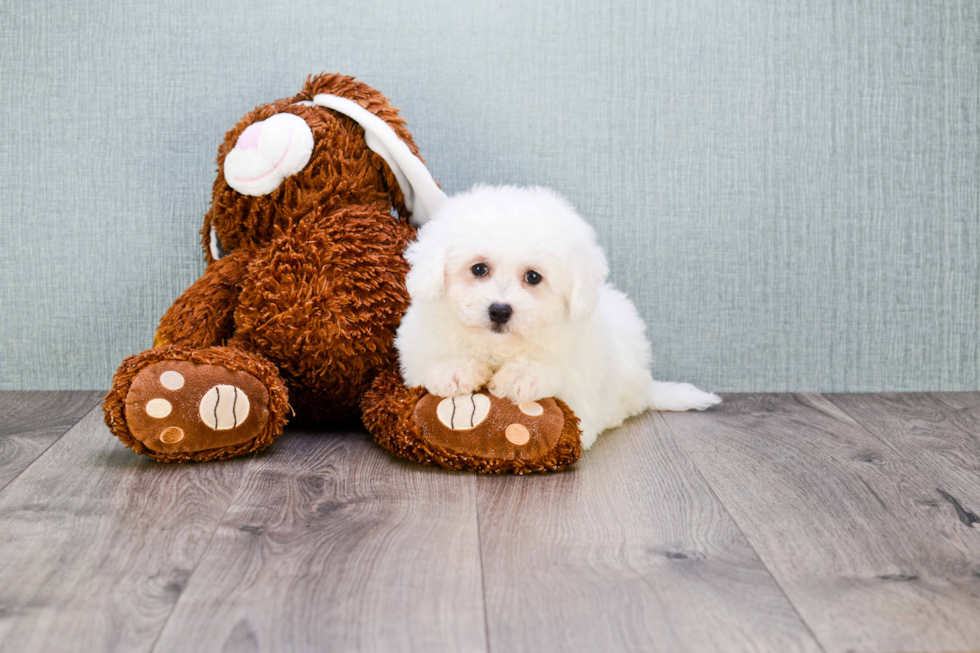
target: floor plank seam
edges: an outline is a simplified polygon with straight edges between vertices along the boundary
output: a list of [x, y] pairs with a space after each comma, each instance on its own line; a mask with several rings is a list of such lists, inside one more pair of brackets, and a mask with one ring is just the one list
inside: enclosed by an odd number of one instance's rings
[[[180, 602], [186, 594], [186, 589], [190, 586], [194, 576], [198, 571], [210, 548], [214, 537], [230, 510], [237, 502], [243, 491], [249, 472], [259, 452], [254, 452], [251, 456], [247, 465], [242, 472], [242, 479], [233, 497], [229, 502], [221, 516], [215, 523], [207, 543], [202, 550], [200, 557], [189, 575], [177, 599], [171, 607], [166, 619], [164, 620], [149, 649], [150, 653], [156, 650], [160, 640], [171, 620]], [[209, 464], [222, 464], [221, 460]]]
[[935, 488], [937, 495], [950, 504], [954, 511], [955, 518], [968, 527], [972, 529], [974, 524], [980, 524], [980, 516], [965, 509], [952, 493], [943, 490], [941, 486], [946, 485], [947, 489], [958, 493], [959, 488], [954, 488], [935, 478], [927, 471], [918, 466], [915, 460], [910, 459], [903, 451], [877, 435], [865, 425], [864, 421], [847, 410], [843, 404], [833, 400], [833, 394], [822, 395], [838, 409], [850, 418], [858, 426], [873, 439], [889, 449], [897, 456], [929, 481]]
[[0, 495], [19, 478], [41, 460], [47, 454], [49, 450], [90, 415], [97, 410], [101, 410], [101, 402], [99, 402], [76, 421], [67, 428], [55, 439], [23, 469], [11, 478], [2, 486], [0, 486]]
[[863, 431], [867, 434], [875, 441], [881, 444], [897, 456], [907, 461], [906, 457], [900, 449], [896, 447], [890, 442], [881, 438], [865, 426], [864, 422], [849, 411], [840, 403], [834, 399], [836, 393], [816, 393], [824, 398], [854, 422]]
[[491, 653], [488, 605], [486, 594], [486, 581], [484, 569], [482, 526], [480, 517], [479, 502], [479, 488], [480, 478], [474, 478], [474, 509], [477, 527], [478, 548], [478, 552], [480, 567], [480, 574], [481, 596], [483, 605], [484, 619], [485, 641], [486, 649], [487, 653]]
[[725, 504], [697, 465], [694, 459], [683, 445], [681, 439], [673, 430], [662, 412], [658, 412], [658, 416], [665, 424], [676, 444], [688, 459], [698, 475], [703, 481], [711, 494], [732, 521], [753, 553], [763, 566], [806, 630], [809, 634], [820, 651], [828, 652], [810, 625], [799, 611], [797, 607], [781, 584], [773, 571], [767, 564], [738, 521]]

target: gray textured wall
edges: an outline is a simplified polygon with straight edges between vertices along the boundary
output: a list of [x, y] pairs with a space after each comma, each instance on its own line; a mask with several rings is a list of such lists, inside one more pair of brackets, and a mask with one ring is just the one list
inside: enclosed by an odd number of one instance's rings
[[974, 0], [667, 0], [468, 3], [448, 0], [309, 2], [92, 1], [4, 0], [0, 16], [0, 388], [105, 388], [119, 359], [149, 345], [159, 315], [203, 270], [196, 232], [209, 199], [216, 149], [224, 133], [252, 106], [296, 92], [306, 74], [323, 70], [352, 73], [383, 91], [402, 109], [435, 176], [450, 193], [479, 181], [548, 184], [567, 194], [596, 225], [612, 261], [613, 280], [633, 296], [650, 326], [659, 378], [691, 380], [714, 390], [980, 389], [980, 126], [980, 4]]

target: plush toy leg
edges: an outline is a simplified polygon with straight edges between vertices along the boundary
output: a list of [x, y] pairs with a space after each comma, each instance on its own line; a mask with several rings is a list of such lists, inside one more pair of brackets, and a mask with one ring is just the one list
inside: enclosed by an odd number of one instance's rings
[[561, 400], [550, 399], [516, 405], [508, 400], [495, 397], [486, 392], [455, 398], [441, 398], [429, 394], [421, 387], [406, 389], [397, 371], [387, 370], [378, 375], [361, 404], [364, 423], [380, 444], [394, 454], [417, 462], [451, 469], [495, 473], [517, 473], [557, 471], [576, 462], [581, 453], [578, 419]]
[[163, 462], [181, 462], [223, 459], [245, 454], [266, 447], [283, 431], [289, 409], [287, 392], [275, 366], [260, 356], [229, 347], [212, 347], [196, 350], [175, 346], [164, 346], [127, 358], [116, 372], [112, 388], [102, 403], [106, 423], [120, 440], [135, 451]]

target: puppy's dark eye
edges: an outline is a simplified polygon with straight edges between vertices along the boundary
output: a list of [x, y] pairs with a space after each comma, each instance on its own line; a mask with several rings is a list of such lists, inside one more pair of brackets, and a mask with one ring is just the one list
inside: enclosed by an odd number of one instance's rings
[[475, 277], [481, 277], [486, 276], [489, 272], [488, 266], [484, 263], [477, 263], [470, 268]]
[[530, 270], [525, 273], [524, 278], [527, 283], [531, 285], [536, 285], [542, 281], [542, 275], [534, 270]]

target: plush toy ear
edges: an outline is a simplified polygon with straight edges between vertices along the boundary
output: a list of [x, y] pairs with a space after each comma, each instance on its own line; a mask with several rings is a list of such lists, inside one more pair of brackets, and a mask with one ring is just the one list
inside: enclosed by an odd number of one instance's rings
[[238, 137], [234, 147], [226, 156], [223, 166], [225, 180], [235, 191], [248, 196], [261, 196], [270, 194], [280, 186], [284, 180], [302, 170], [310, 160], [314, 145], [313, 133], [305, 120], [289, 112], [276, 114], [264, 120], [252, 123]]
[[566, 299], [570, 319], [574, 321], [582, 320], [591, 314], [598, 302], [600, 290], [608, 277], [609, 269], [605, 256], [601, 248], [595, 242], [591, 242], [580, 251], [575, 253], [573, 259], [576, 263], [570, 270], [572, 281]]
[[405, 257], [411, 267], [406, 277], [406, 287], [412, 300], [435, 300], [441, 296], [445, 288], [446, 247], [445, 240], [441, 235], [432, 231], [436, 224], [431, 224], [422, 228], [419, 233], [419, 239], [409, 245], [405, 252]]
[[331, 94], [316, 94], [311, 103], [337, 111], [351, 118], [363, 128], [367, 146], [383, 158], [396, 178], [403, 194], [405, 206], [412, 212], [411, 220], [417, 227], [428, 221], [437, 208], [446, 200], [446, 195], [438, 186], [421, 160], [413, 154], [406, 143], [399, 138], [390, 125], [380, 118], [351, 100]]

